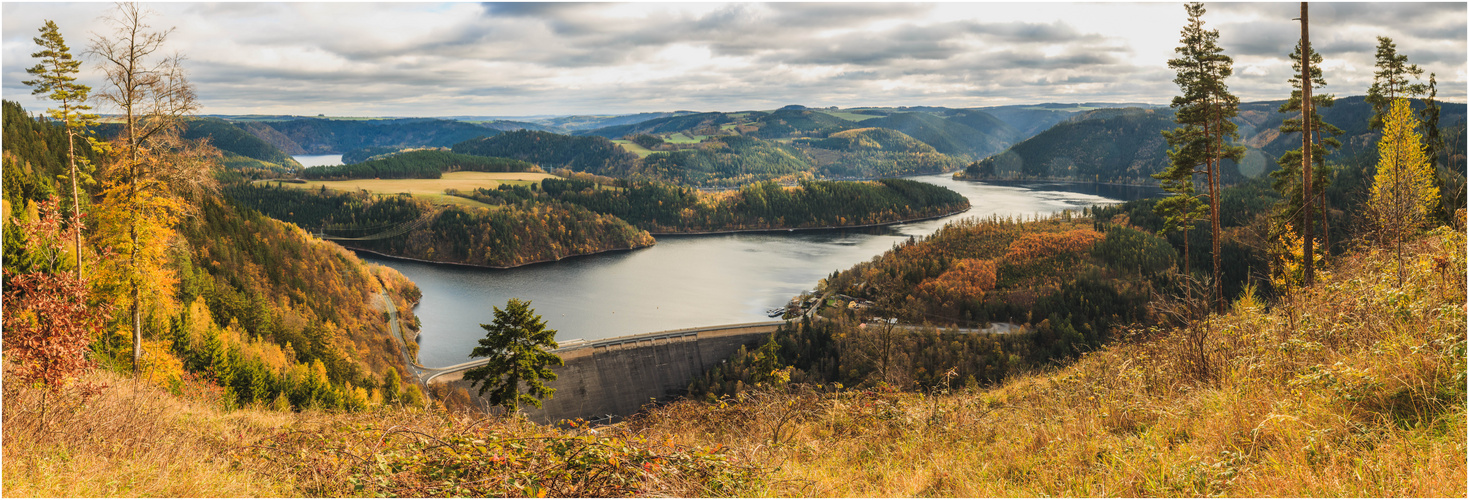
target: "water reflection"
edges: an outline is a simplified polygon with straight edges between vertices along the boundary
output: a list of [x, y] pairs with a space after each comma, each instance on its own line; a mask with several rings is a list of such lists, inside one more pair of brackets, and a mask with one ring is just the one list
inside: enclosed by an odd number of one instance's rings
[[654, 247], [631, 251], [602, 254], [505, 270], [493, 270], [402, 261], [363, 254], [364, 260], [394, 267], [416, 282], [424, 294], [416, 312], [421, 321], [420, 359], [427, 366], [442, 366], [462, 362], [484, 333], [479, 324], [493, 321], [491, 306], [502, 306], [512, 297], [527, 299], [562, 339], [593, 339], [687, 327], [768, 320], [765, 311], [779, 306], [833, 272], [872, 258], [908, 238], [929, 235], [950, 220], [973, 216], [1045, 214], [1118, 201], [1106, 195], [1061, 191], [1055, 185], [1007, 186], [953, 180], [946, 175], [915, 177], [920, 181], [945, 186], [967, 196], [974, 207], [967, 213], [940, 219], [877, 228], [691, 236], [663, 236]]

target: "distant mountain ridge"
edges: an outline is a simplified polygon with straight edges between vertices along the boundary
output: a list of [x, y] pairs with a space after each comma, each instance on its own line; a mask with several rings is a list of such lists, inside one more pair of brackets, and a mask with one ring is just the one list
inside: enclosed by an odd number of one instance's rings
[[[1170, 107], [1106, 108], [1070, 114], [1042, 132], [969, 166], [961, 177], [973, 179], [1050, 179], [1155, 184], [1151, 175], [1162, 170], [1167, 164], [1167, 145], [1159, 132], [1176, 128]], [[1226, 183], [1257, 177], [1275, 169], [1275, 160], [1285, 152], [1300, 146], [1300, 134], [1280, 134], [1279, 125], [1289, 115], [1277, 112], [1284, 100], [1241, 103], [1239, 116], [1233, 120], [1239, 127], [1241, 143], [1249, 149], [1239, 165], [1226, 161], [1222, 174]], [[1362, 95], [1337, 98], [1335, 106], [1321, 109], [1323, 120], [1344, 129], [1342, 151], [1332, 153], [1328, 160], [1336, 160], [1359, 154], [1374, 154], [1378, 133], [1366, 126], [1372, 111]], [[1463, 150], [1466, 107], [1463, 103], [1441, 103], [1440, 126], [1451, 149]], [[1414, 100], [1414, 109], [1422, 109], [1421, 101]], [[1456, 136], [1458, 147], [1452, 146]]]

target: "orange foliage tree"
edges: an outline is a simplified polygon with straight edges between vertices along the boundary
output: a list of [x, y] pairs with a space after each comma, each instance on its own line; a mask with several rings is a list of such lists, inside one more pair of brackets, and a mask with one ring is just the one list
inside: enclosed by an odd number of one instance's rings
[[986, 291], [994, 289], [997, 277], [995, 262], [984, 259], [966, 259], [957, 260], [950, 268], [938, 277], [926, 280], [918, 286], [920, 292], [938, 300], [945, 309], [951, 309], [961, 302], [982, 299]]
[[1079, 228], [1067, 231], [1050, 233], [1044, 232], [1026, 233], [1012, 241], [1004, 258], [1007, 261], [1014, 262], [1049, 258], [1057, 256], [1078, 254], [1088, 251], [1097, 242], [1103, 239], [1104, 235], [1092, 229], [1086, 228]]
[[39, 216], [21, 224], [18, 229], [26, 235], [28, 253], [33, 271], [16, 275], [6, 272], [3, 299], [3, 349], [9, 361], [15, 364], [15, 375], [23, 382], [41, 382], [57, 388], [91, 364], [86, 356], [92, 336], [108, 318], [108, 308], [91, 306], [88, 283], [62, 268], [57, 257], [63, 255], [63, 242], [74, 238], [74, 233], [80, 230], [80, 218], [74, 213], [63, 232], [55, 198], [37, 203]]

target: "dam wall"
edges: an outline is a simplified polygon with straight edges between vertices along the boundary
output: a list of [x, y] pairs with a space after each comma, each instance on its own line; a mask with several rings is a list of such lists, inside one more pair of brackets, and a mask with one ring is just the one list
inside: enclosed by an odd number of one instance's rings
[[[530, 407], [521, 409], [531, 420], [550, 424], [565, 419], [582, 418], [590, 420], [626, 417], [635, 413], [649, 403], [666, 401], [685, 394], [690, 381], [724, 361], [741, 347], [761, 343], [784, 322], [772, 321], [659, 332], [606, 339], [564, 347], [555, 351], [565, 364], [554, 369], [559, 378], [547, 386], [556, 389], [554, 396], [544, 401], [541, 409]], [[462, 380], [463, 371], [474, 366], [456, 365], [454, 370], [437, 374], [428, 380], [467, 389], [477, 404], [484, 404], [478, 397], [478, 391]]]

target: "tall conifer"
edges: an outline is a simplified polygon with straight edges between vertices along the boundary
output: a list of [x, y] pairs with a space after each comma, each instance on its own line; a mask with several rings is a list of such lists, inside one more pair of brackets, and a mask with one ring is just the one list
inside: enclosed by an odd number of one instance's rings
[[[1323, 252], [1326, 252], [1326, 215], [1325, 192], [1333, 177], [1332, 166], [1325, 161], [1326, 155], [1333, 149], [1340, 148], [1341, 142], [1334, 137], [1344, 133], [1341, 129], [1322, 120], [1319, 109], [1334, 106], [1334, 96], [1330, 94], [1312, 94], [1308, 111], [1311, 125], [1311, 202], [1318, 210], [1322, 228]], [[1304, 225], [1316, 223], [1306, 221], [1304, 215], [1305, 198], [1303, 176], [1303, 146], [1286, 152], [1277, 161], [1280, 168], [1272, 173], [1273, 187], [1282, 194], [1282, 200], [1276, 204], [1275, 215], [1277, 219], [1286, 222], [1304, 234]], [[1301, 106], [1302, 98], [1300, 73], [1301, 47], [1299, 43], [1291, 55], [1296, 73], [1289, 81], [1294, 89], [1290, 97], [1277, 111], [1286, 114], [1295, 114], [1298, 116], [1284, 120], [1280, 129], [1283, 134], [1302, 133]], [[1311, 49], [1310, 81], [1313, 87], [1323, 87], [1327, 85], [1319, 65], [1323, 57]]]
[[[1224, 304], [1221, 284], [1219, 186], [1221, 159], [1239, 161], [1246, 148], [1230, 144], [1238, 137], [1237, 126], [1228, 119], [1237, 115], [1239, 100], [1229, 92], [1223, 80], [1232, 74], [1232, 60], [1217, 43], [1218, 30], [1205, 30], [1202, 16], [1205, 12], [1202, 2], [1185, 5], [1189, 18], [1188, 23], [1181, 32], [1180, 45], [1174, 50], [1180, 56], [1169, 61], [1169, 66], [1178, 72], [1175, 81], [1183, 94], [1172, 99], [1171, 106], [1176, 109], [1175, 120], [1181, 127], [1163, 133], [1169, 145], [1170, 166], [1157, 176], [1182, 195], [1183, 184], [1192, 185], [1194, 174], [1204, 174], [1207, 184], [1212, 241], [1213, 277], [1212, 293], [1217, 311], [1223, 312]], [[1178, 203], [1164, 208], [1166, 216], [1190, 209], [1190, 203]]]
[[[55, 22], [48, 19], [40, 30], [40, 36], [32, 39], [42, 49], [30, 56], [41, 60], [33, 67], [26, 71], [38, 79], [21, 82], [34, 88], [32, 95], [43, 95], [59, 104], [59, 108], [48, 109], [48, 116], [62, 123], [68, 139], [69, 179], [71, 190], [73, 220], [80, 221], [80, 199], [78, 185], [79, 172], [75, 145], [76, 135], [86, 133], [87, 127], [96, 123], [96, 115], [85, 113], [92, 107], [85, 104], [89, 97], [90, 87], [76, 82], [81, 61], [73, 58]], [[81, 230], [74, 231], [74, 251], [77, 265], [75, 271], [78, 279], [82, 279], [83, 263], [81, 248]]]

